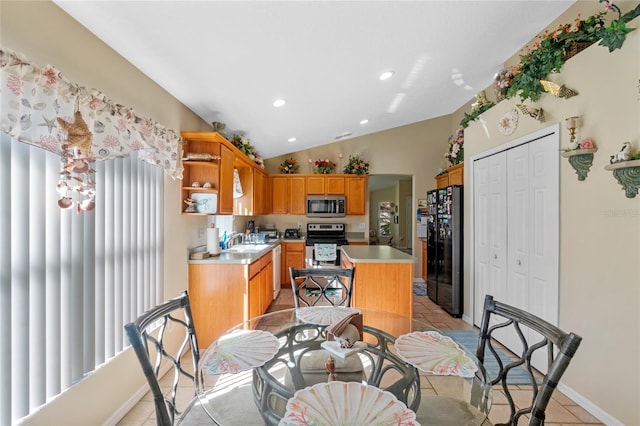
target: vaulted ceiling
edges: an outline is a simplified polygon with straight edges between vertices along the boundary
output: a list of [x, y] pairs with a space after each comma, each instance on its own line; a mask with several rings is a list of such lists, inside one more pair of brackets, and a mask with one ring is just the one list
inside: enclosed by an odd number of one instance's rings
[[[229, 136], [234, 133], [245, 134], [264, 159], [275, 156], [449, 114], [468, 102], [477, 92], [488, 86], [503, 63], [574, 2], [572, 1], [284, 1], [53, 1], [64, 10], [207, 122], [224, 122]], [[393, 71], [391, 78], [380, 81], [379, 76], [386, 71]], [[279, 108], [272, 105], [278, 98], [287, 102]]]

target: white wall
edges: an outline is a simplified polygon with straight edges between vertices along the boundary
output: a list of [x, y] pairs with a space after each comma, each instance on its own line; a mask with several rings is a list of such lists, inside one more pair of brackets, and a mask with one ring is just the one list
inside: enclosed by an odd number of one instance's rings
[[[640, 313], [640, 195], [633, 199], [627, 198], [610, 171], [605, 170], [610, 155], [618, 151], [624, 141], [629, 141], [640, 151], [639, 131], [640, 31], [634, 31], [629, 36], [622, 49], [610, 54], [604, 47], [594, 45], [568, 61], [559, 74], [551, 76], [553, 80], [577, 91], [579, 95], [566, 100], [544, 94], [535, 106], [543, 108], [546, 122], [542, 123], [521, 114], [516, 132], [508, 137], [499, 134], [497, 123], [504, 114], [521, 101], [516, 99], [500, 102], [465, 130], [465, 159], [548, 126], [555, 122], [561, 122], [561, 147], [567, 147], [569, 136], [564, 121], [568, 116], [582, 116], [579, 137], [593, 139], [598, 149], [586, 181], [580, 181], [566, 159], [560, 159], [560, 231], [559, 324], [564, 330], [577, 332], [584, 339], [563, 380], [578, 401], [595, 411], [604, 422], [640, 425]], [[465, 294], [470, 294], [469, 272], [472, 266], [469, 250], [473, 245], [468, 229], [465, 235]], [[465, 185], [472, 183], [469, 168], [465, 168]], [[467, 190], [464, 203], [470, 206], [471, 194]], [[466, 209], [465, 222], [470, 224], [473, 220]], [[470, 312], [468, 297], [465, 301], [465, 312]]]

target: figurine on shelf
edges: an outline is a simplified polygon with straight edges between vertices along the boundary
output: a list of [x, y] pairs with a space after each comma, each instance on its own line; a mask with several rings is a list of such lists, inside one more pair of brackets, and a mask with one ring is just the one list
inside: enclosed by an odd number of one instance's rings
[[197, 211], [196, 205], [197, 207], [197, 203], [194, 199], [190, 198], [188, 198], [184, 200], [184, 203], [187, 204], [187, 207], [184, 212], [187, 213], [196, 213]]
[[611, 164], [630, 160], [630, 142], [624, 142], [623, 146], [622, 147], [618, 153], [612, 156], [610, 156], [610, 162]]

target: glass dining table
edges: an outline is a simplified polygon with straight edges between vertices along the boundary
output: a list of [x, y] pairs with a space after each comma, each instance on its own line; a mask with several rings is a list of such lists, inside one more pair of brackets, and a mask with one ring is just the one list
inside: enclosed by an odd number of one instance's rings
[[[330, 425], [334, 424], [377, 425], [481, 425], [486, 419], [491, 406], [491, 392], [484, 367], [469, 350], [430, 325], [398, 314], [367, 309], [338, 307], [308, 307], [282, 310], [253, 318], [227, 331], [212, 343], [202, 354], [198, 370], [197, 394], [205, 415], [193, 424], [246, 425]], [[360, 320], [360, 339], [350, 348], [341, 348], [337, 341], [327, 337], [327, 328], [354, 313]]]

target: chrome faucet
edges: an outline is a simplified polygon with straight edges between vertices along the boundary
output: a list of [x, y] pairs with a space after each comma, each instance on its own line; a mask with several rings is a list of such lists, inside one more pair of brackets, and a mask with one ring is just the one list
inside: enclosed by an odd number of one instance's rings
[[245, 235], [244, 233], [236, 232], [235, 233], [231, 233], [227, 236], [226, 245], [227, 248], [231, 248], [236, 243], [236, 239], [240, 236], [240, 244], [243, 244]]

